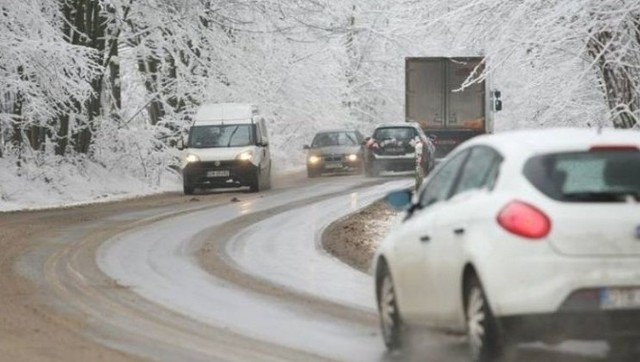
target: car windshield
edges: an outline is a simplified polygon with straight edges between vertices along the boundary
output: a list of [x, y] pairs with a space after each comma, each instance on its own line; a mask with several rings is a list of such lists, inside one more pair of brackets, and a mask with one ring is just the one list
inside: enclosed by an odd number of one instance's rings
[[402, 140], [412, 139], [416, 136], [416, 132], [413, 128], [409, 127], [386, 127], [384, 128], [379, 128], [373, 133], [373, 138], [377, 140], [394, 139], [404, 139]]
[[197, 148], [228, 147], [241, 147], [254, 144], [253, 139], [253, 125], [247, 124], [241, 125], [211, 125], [195, 126], [191, 128], [189, 140], [190, 147]]
[[537, 189], [553, 199], [565, 202], [620, 202], [633, 198], [640, 201], [640, 151], [591, 151], [587, 152], [562, 153], [537, 156], [527, 161], [524, 168], [524, 175]]
[[316, 135], [312, 143], [312, 147], [315, 148], [337, 146], [357, 146], [359, 143], [355, 132], [324, 132]]

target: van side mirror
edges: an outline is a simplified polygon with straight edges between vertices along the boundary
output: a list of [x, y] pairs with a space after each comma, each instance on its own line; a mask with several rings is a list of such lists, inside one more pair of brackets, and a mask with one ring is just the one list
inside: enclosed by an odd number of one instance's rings
[[309, 150], [310, 148], [310, 146], [308, 145], [304, 145], [303, 148], [303, 150]]
[[184, 142], [182, 138], [180, 138], [177, 143], [177, 146], [178, 150], [184, 150], [185, 146]]

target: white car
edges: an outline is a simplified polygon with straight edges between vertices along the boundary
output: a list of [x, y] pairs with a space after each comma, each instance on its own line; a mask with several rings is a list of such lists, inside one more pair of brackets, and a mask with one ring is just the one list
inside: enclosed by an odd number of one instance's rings
[[452, 332], [467, 333], [473, 361], [492, 361], [516, 342], [532, 341], [557, 342], [567, 339], [608, 340], [611, 352], [630, 359], [640, 340], [640, 132], [628, 130], [567, 129], [508, 132], [477, 137], [460, 145], [436, 168], [414, 196], [408, 189], [387, 195], [388, 204], [405, 210], [404, 219], [394, 227], [377, 252], [374, 269], [376, 291], [384, 340], [389, 350], [400, 347], [408, 324]]

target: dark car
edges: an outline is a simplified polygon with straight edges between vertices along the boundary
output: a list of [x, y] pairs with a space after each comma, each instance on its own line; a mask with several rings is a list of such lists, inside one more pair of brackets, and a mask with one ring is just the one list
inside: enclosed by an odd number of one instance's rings
[[368, 138], [365, 144], [364, 156], [365, 158], [365, 171], [368, 176], [376, 176], [385, 171], [416, 171], [419, 164], [425, 176], [435, 165], [435, 147], [433, 143], [425, 134], [418, 124], [410, 122], [404, 123], [379, 125], [374, 131], [372, 137]]
[[315, 177], [319, 176], [323, 173], [354, 172], [361, 172], [363, 167], [362, 155], [363, 157], [362, 145], [364, 141], [364, 137], [358, 130], [330, 130], [326, 131], [318, 132], [314, 137], [311, 145], [305, 145], [303, 149], [308, 150], [306, 162], [308, 177]]

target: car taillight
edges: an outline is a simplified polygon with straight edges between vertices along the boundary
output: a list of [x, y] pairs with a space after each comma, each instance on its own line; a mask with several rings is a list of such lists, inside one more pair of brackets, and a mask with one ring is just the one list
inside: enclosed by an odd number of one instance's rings
[[550, 232], [551, 226], [551, 221], [542, 211], [531, 205], [520, 201], [512, 201], [503, 208], [499, 213], [497, 217], [497, 222], [507, 231], [522, 237], [532, 239], [539, 239], [545, 237]]

